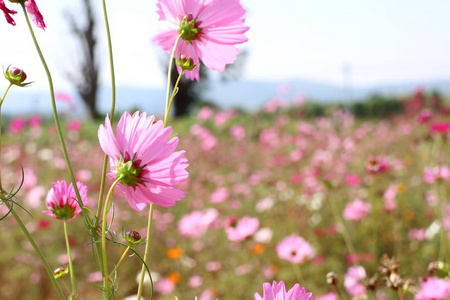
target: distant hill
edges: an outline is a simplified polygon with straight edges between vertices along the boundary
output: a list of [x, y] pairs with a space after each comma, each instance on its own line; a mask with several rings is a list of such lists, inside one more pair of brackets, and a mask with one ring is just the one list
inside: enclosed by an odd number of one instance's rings
[[[275, 97], [281, 98], [288, 102], [301, 95], [305, 96], [307, 99], [319, 102], [331, 102], [357, 100], [374, 93], [402, 95], [412, 93], [419, 85], [427, 90], [436, 89], [450, 96], [450, 80], [445, 80], [422, 83], [411, 83], [384, 85], [369, 87], [355, 87], [350, 91], [335, 85], [310, 81], [299, 80], [287, 82], [272, 82], [250, 81], [222, 82], [216, 81], [208, 83], [208, 88], [205, 92], [205, 98], [223, 108], [240, 108], [248, 110], [256, 110]], [[134, 108], [138, 108], [152, 114], [162, 115], [164, 108], [165, 90], [141, 87], [117, 86], [117, 110], [122, 111]], [[37, 113], [47, 115], [51, 115], [51, 107], [48, 91], [44, 89], [38, 90], [30, 88], [13, 89], [6, 98], [3, 110], [6, 114], [26, 114]], [[58, 102], [60, 113], [79, 117], [85, 114], [81, 101], [75, 97], [74, 104]], [[110, 87], [101, 87], [100, 93], [99, 107], [101, 111], [108, 111], [110, 106]], [[280, 89], [285, 90], [280, 93]]]

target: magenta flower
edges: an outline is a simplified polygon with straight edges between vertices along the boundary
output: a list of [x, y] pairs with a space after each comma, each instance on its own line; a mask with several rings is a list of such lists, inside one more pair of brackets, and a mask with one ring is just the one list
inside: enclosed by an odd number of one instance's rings
[[344, 279], [344, 286], [347, 292], [352, 296], [359, 296], [365, 294], [365, 287], [361, 282], [362, 280], [366, 278], [366, 273], [364, 268], [360, 266], [353, 266], [348, 269]]
[[416, 294], [415, 299], [420, 300], [430, 300], [449, 299], [450, 295], [450, 282], [443, 279], [432, 277], [427, 280], [421, 283], [421, 290]]
[[244, 217], [238, 220], [235, 216], [228, 218], [225, 222], [225, 231], [229, 240], [235, 242], [242, 241], [251, 236], [258, 230], [259, 226], [259, 221], [257, 218], [253, 218], [248, 216], [244, 216]]
[[304, 287], [300, 287], [300, 284], [295, 284], [288, 292], [283, 281], [278, 282], [273, 281], [273, 284], [267, 283], [263, 283], [263, 296], [260, 296], [257, 292], [254, 296], [254, 300], [314, 300], [312, 293], [307, 293]]
[[124, 192], [127, 200], [131, 207], [136, 210], [142, 210], [149, 202], [165, 207], [172, 206], [184, 197], [185, 192], [173, 186], [181, 183], [187, 179], [188, 173], [185, 169], [188, 165], [187, 159], [183, 157], [185, 151], [174, 152], [178, 144], [178, 137], [169, 138], [172, 131], [171, 127], [164, 128], [162, 121], [155, 121], [155, 116], [148, 116], [144, 113], [135, 112], [132, 116], [127, 112], [122, 115], [117, 127], [115, 136], [108, 116], [105, 120], [105, 125], [100, 125], [98, 133], [101, 148], [110, 158], [111, 173], [107, 175], [112, 179], [121, 178], [117, 187]]
[[[48, 210], [42, 212], [45, 214], [57, 219], [64, 220], [68, 220], [73, 218], [80, 214], [82, 210], [79, 204], [76, 199], [76, 194], [71, 182], [69, 187], [65, 181], [58, 181], [53, 183], [52, 182], [52, 187], [48, 193], [46, 199], [46, 203]], [[87, 187], [83, 184], [81, 182], [77, 182], [77, 186], [80, 193], [81, 198], [83, 205], [87, 205]]]
[[12, 25], [15, 26], [16, 24], [14, 20], [11, 15], [13, 15], [17, 13], [16, 11], [8, 9], [5, 5], [4, 1], [2, 0], [0, 0], [0, 10], [2, 10], [5, 16], [7, 22]]
[[306, 241], [301, 237], [296, 235], [292, 235], [285, 238], [277, 245], [276, 250], [279, 258], [287, 260], [294, 264], [304, 263], [303, 262], [314, 257], [315, 251], [313, 247]]
[[[175, 52], [176, 58], [183, 54], [189, 56], [196, 62], [202, 61], [207, 67], [220, 72], [224, 70], [226, 65], [234, 62], [241, 51], [234, 46], [243, 43], [248, 40], [244, 33], [250, 28], [244, 24], [246, 11], [242, 6], [239, 0], [158, 0], [157, 7], [157, 12], [159, 16], [159, 20], [164, 22], [168, 29], [156, 35], [152, 40], [164, 50], [171, 53], [177, 38], [181, 33], [181, 39]], [[199, 80], [199, 68], [195, 68], [194, 70], [185, 72], [187, 78]]]
[[25, 6], [29, 15], [33, 21], [36, 25], [38, 27], [45, 30], [46, 26], [44, 22], [43, 17], [38, 8], [34, 0], [28, 0], [25, 2]]
[[371, 205], [358, 198], [357, 197], [354, 201], [347, 204], [343, 213], [343, 215], [344, 219], [349, 220], [359, 221], [365, 218], [370, 211], [371, 209]]

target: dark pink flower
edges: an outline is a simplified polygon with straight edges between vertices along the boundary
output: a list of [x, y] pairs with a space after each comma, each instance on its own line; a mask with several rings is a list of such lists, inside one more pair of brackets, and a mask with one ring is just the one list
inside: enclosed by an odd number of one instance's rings
[[[224, 70], [226, 65], [234, 62], [241, 51], [234, 46], [248, 41], [244, 34], [249, 28], [244, 24], [246, 11], [242, 6], [239, 0], [158, 0], [157, 5], [157, 12], [159, 16], [159, 20], [164, 22], [168, 29], [156, 35], [152, 40], [164, 50], [171, 53], [177, 38], [181, 34], [181, 39], [175, 52], [176, 58], [183, 54], [189, 56], [196, 62], [202, 61], [207, 67], [220, 72]], [[194, 70], [185, 72], [187, 78], [199, 80], [199, 68], [195, 68]]]
[[44, 22], [43, 17], [38, 8], [34, 0], [28, 0], [25, 2], [25, 6], [29, 15], [33, 21], [36, 25], [38, 27], [45, 30], [46, 26]]
[[21, 132], [25, 129], [26, 123], [21, 117], [16, 117], [12, 119], [9, 125], [9, 131], [15, 134], [17, 134]]
[[416, 294], [415, 299], [420, 300], [430, 300], [449, 299], [450, 295], [450, 282], [440, 278], [432, 277], [427, 279], [429, 280], [421, 282], [421, 290]]
[[13, 15], [17, 13], [16, 11], [8, 9], [5, 5], [4, 1], [2, 0], [0, 0], [0, 10], [2, 10], [8, 23], [14, 26], [17, 24], [15, 22], [11, 15]]
[[[46, 204], [49, 211], [43, 211], [43, 213], [53, 217], [54, 218], [64, 220], [64, 219], [68, 220], [74, 218], [83, 211], [76, 199], [76, 194], [72, 184], [68, 185], [65, 181], [58, 181], [53, 183], [52, 182], [52, 187], [48, 193], [46, 199]], [[83, 205], [87, 205], [87, 187], [83, 184], [81, 182], [77, 182], [77, 187], [78, 187]]]
[[442, 134], [447, 134], [450, 130], [450, 123], [448, 122], [442, 122], [438, 123], [432, 123], [429, 127], [429, 129], [431, 133]]
[[297, 264], [302, 263], [309, 259], [313, 258], [315, 254], [314, 248], [306, 241], [301, 237], [296, 235], [292, 235], [285, 238], [277, 245], [276, 249], [277, 255], [278, 253], [279, 258], [287, 260], [293, 264]]
[[256, 292], [254, 296], [254, 300], [313, 300], [313, 296], [312, 293], [307, 293], [304, 287], [302, 287], [298, 284], [296, 284], [288, 291], [286, 291], [285, 283], [282, 281], [279, 282], [273, 281], [273, 284], [267, 283], [263, 283], [263, 296], [261, 296]]
[[187, 160], [184, 156], [185, 151], [174, 152], [178, 144], [178, 137], [169, 138], [172, 132], [172, 127], [164, 128], [162, 121], [155, 121], [155, 116], [148, 116], [144, 113], [137, 112], [131, 116], [127, 111], [121, 118], [114, 133], [109, 118], [105, 118], [105, 125], [100, 125], [98, 133], [101, 148], [110, 158], [111, 173], [107, 175], [112, 179], [121, 178], [117, 187], [124, 192], [127, 200], [131, 207], [136, 210], [142, 210], [147, 204], [152, 203], [165, 207], [172, 206], [184, 197], [185, 192], [174, 186], [181, 183], [187, 179], [189, 173], [185, 170], [188, 165]]

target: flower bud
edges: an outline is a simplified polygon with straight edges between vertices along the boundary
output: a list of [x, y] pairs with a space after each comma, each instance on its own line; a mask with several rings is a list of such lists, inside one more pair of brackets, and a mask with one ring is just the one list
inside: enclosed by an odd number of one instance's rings
[[61, 267], [59, 268], [58, 268], [53, 271], [55, 279], [61, 278], [62, 277], [66, 275], [67, 274], [68, 274], [69, 269], [67, 268]]
[[338, 281], [336, 274], [334, 272], [330, 272], [326, 274], [326, 281], [328, 285], [337, 285]]
[[131, 245], [135, 245], [139, 244], [142, 240], [142, 238], [140, 234], [136, 231], [130, 231], [126, 232], [124, 236], [123, 236], [126, 241]]
[[23, 87], [28, 85], [32, 83], [24, 83], [27, 77], [25, 72], [22, 70], [18, 68], [14, 67], [10, 68], [10, 65], [6, 70], [4, 75], [7, 80], [12, 84]]
[[194, 62], [194, 60], [189, 56], [182, 54], [176, 59], [176, 63], [183, 71], [187, 70], [188, 71], [192, 71], [196, 66], [197, 68], [198, 63]]

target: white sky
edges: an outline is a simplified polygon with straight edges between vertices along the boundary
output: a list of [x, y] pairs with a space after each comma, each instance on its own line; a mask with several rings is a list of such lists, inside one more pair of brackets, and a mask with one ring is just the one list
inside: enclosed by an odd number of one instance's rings
[[[247, 34], [249, 42], [239, 47], [249, 51], [243, 79], [256, 80], [278, 80], [306, 79], [338, 84], [342, 83], [344, 65], [350, 66], [352, 83], [359, 86], [406, 82], [418, 82], [450, 78], [450, 20], [448, 16], [450, 1], [446, 0], [290, 0], [241, 0], [248, 11], [247, 23], [251, 28]], [[161, 68], [162, 52], [149, 40], [158, 30], [155, 1], [107, 1], [113, 39], [117, 84], [131, 84], [142, 86], [163, 87], [165, 76]], [[45, 32], [35, 27], [43, 51], [49, 63], [58, 90], [70, 89], [70, 84], [64, 74], [76, 66], [77, 46], [72, 40], [64, 20], [63, 11], [81, 12], [79, 0], [36, 0], [48, 27]], [[0, 16], [0, 65], [6, 66], [10, 64], [24, 68], [30, 78], [38, 86], [46, 86], [46, 79], [25, 25], [23, 16], [20, 10], [15, 17], [18, 26], [12, 27]], [[100, 8], [101, 0], [94, 0], [98, 15], [98, 30], [102, 36], [101, 51], [103, 73], [101, 78], [104, 83], [109, 83], [106, 45], [104, 41], [104, 27]], [[19, 10], [20, 6], [6, 1], [9, 8]]]

